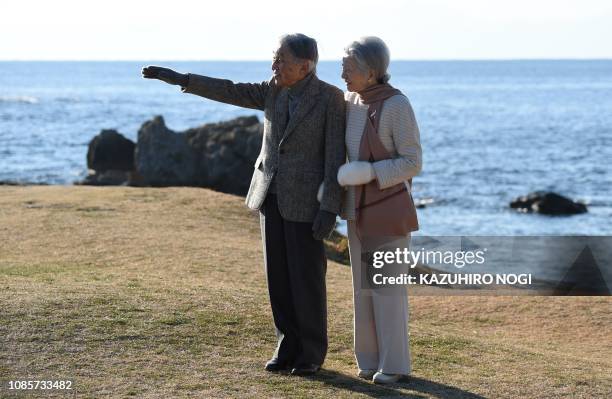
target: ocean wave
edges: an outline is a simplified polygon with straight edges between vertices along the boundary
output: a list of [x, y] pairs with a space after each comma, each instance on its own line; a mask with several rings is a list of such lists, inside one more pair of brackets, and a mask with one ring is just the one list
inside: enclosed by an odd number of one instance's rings
[[0, 96], [0, 103], [22, 103], [35, 104], [39, 102], [39, 99], [35, 97], [29, 96]]
[[58, 97], [54, 99], [54, 101], [62, 103], [77, 103], [81, 101], [82, 100], [78, 97]]

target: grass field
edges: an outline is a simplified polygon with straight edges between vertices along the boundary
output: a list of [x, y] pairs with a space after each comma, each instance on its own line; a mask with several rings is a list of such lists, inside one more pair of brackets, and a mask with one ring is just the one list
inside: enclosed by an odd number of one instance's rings
[[[202, 398], [225, 397], [285, 398], [388, 397], [429, 398], [609, 398], [612, 391], [612, 299], [608, 297], [556, 297], [410, 296], [411, 355], [414, 373], [411, 379], [385, 388], [355, 378], [356, 367], [352, 349], [352, 292], [349, 266], [331, 262], [328, 267], [329, 351], [322, 374], [311, 378], [267, 374], [262, 367], [271, 354], [275, 343], [263, 269], [258, 216], [245, 208], [242, 198], [195, 188], [146, 188], [59, 186], [0, 186], [0, 378], [4, 383], [0, 397], [11, 397], [5, 382], [11, 379], [74, 379], [75, 397]], [[50, 393], [43, 397], [69, 396]], [[17, 397], [31, 397], [21, 392]]]

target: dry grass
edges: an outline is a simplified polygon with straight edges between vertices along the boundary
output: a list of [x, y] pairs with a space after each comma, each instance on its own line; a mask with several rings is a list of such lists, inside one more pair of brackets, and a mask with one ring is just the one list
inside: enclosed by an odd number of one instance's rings
[[[151, 398], [190, 397], [382, 397], [443, 398], [454, 397], [605, 398], [612, 392], [611, 297], [551, 297], [411, 296], [411, 342], [414, 379], [389, 387], [379, 387], [355, 378], [355, 363], [352, 351], [351, 271], [346, 266], [329, 262], [328, 281], [330, 351], [322, 374], [312, 379], [268, 374], [261, 368], [273, 351], [274, 338], [263, 270], [258, 218], [243, 206], [243, 199], [202, 189], [52, 186], [0, 186], [0, 378], [74, 378], [79, 397], [128, 397]], [[7, 389], [0, 391], [0, 397], [9, 396]]]

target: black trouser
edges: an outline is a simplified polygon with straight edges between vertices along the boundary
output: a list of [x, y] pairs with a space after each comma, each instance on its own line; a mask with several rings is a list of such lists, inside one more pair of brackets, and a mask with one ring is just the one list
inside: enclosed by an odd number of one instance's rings
[[278, 342], [275, 355], [280, 361], [293, 365], [313, 364], [322, 365], [327, 351], [327, 316], [325, 279], [326, 269], [326, 259], [323, 242], [313, 238], [312, 223], [291, 222], [283, 219], [279, 212], [276, 195], [269, 193], [261, 209], [260, 216], [266, 273], [272, 311]]

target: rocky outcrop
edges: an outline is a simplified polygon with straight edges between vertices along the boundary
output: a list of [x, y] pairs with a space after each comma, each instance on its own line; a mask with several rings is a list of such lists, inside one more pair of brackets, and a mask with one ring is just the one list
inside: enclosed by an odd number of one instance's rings
[[587, 212], [587, 207], [583, 204], [572, 200], [552, 192], [537, 191], [517, 198], [510, 203], [510, 207], [523, 212], [533, 212], [548, 215], [558, 216], [579, 214]]
[[87, 163], [90, 173], [83, 181], [75, 184], [106, 185], [162, 186], [194, 186], [211, 188], [218, 191], [246, 196], [253, 171], [253, 166], [261, 147], [263, 129], [256, 116], [237, 118], [229, 121], [208, 124], [181, 132], [174, 132], [166, 126], [162, 117], [158, 116], [144, 123], [139, 130], [136, 144], [113, 130], [104, 130], [90, 141], [87, 157]]
[[179, 133], [174, 132], [167, 128], [162, 117], [158, 116], [142, 125], [138, 133], [138, 140], [135, 153], [136, 170], [140, 179], [139, 185], [162, 186], [197, 186], [210, 188], [218, 191], [246, 196], [253, 171], [253, 165], [260, 151], [262, 140], [262, 127], [256, 116], [238, 118], [225, 122], [208, 124]]
[[88, 169], [96, 170], [98, 172], [103, 172], [109, 170], [116, 170], [131, 171], [134, 167], [134, 155], [135, 143], [122, 135], [115, 130], [102, 130], [99, 134], [92, 139], [89, 144], [87, 156], [87, 163]]
[[89, 171], [88, 176], [78, 184], [95, 185], [117, 185], [126, 184], [134, 170], [134, 155], [135, 143], [122, 135], [115, 130], [103, 130], [89, 142], [87, 156], [87, 164]]
[[141, 179], [141, 185], [158, 186], [185, 186], [198, 185], [197, 160], [197, 152], [190, 147], [184, 134], [178, 134], [167, 128], [162, 117], [157, 115], [153, 120], [145, 122], [139, 130], [137, 146], [135, 151], [136, 169]]

